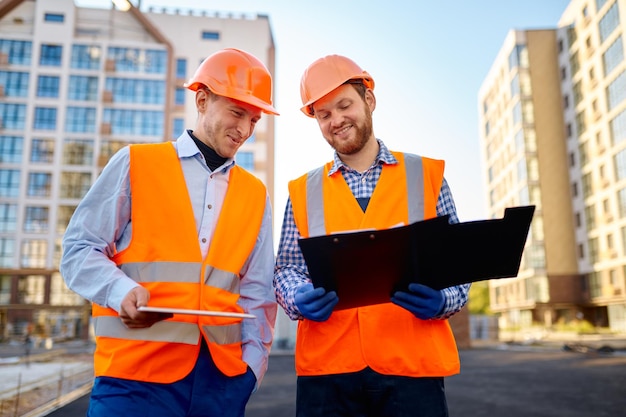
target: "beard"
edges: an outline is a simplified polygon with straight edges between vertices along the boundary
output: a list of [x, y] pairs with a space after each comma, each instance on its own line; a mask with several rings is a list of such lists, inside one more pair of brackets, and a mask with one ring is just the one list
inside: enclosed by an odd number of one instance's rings
[[353, 136], [347, 140], [335, 140], [332, 136], [327, 140], [330, 145], [338, 154], [349, 155], [355, 154], [363, 149], [372, 136], [373, 129], [372, 114], [368, 111], [364, 111], [364, 116], [362, 124], [353, 123]]

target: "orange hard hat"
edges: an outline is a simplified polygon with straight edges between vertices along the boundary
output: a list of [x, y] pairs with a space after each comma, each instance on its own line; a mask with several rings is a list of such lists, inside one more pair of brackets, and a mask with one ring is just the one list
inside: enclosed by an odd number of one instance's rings
[[374, 90], [374, 82], [373, 78], [353, 61], [346, 57], [338, 55], [329, 55], [313, 62], [305, 71], [301, 79], [300, 88], [301, 97], [303, 105], [301, 111], [310, 117], [314, 117], [312, 106], [315, 102], [346, 82], [353, 79], [358, 79], [362, 80], [365, 86]]
[[226, 48], [212, 54], [202, 62], [191, 79], [184, 84], [186, 88], [195, 91], [205, 87], [215, 94], [238, 100], [256, 107], [269, 114], [280, 115], [272, 105], [271, 97], [272, 91], [272, 81], [271, 74], [263, 63], [251, 54], [235, 48]]

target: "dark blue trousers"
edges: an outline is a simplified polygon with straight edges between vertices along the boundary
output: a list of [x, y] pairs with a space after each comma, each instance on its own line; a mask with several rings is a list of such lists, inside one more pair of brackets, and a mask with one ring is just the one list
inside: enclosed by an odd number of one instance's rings
[[356, 373], [317, 376], [300, 376], [297, 380], [297, 398], [296, 417], [448, 417], [448, 411], [443, 378], [418, 378], [384, 375], [367, 368]]
[[182, 380], [169, 384], [150, 383], [107, 377], [99, 377], [94, 380], [87, 417], [120, 417], [124, 416], [135, 417], [243, 417], [245, 408], [256, 383], [256, 378], [250, 367], [245, 374], [234, 377], [227, 377], [217, 369], [204, 342], [200, 354], [193, 371]]

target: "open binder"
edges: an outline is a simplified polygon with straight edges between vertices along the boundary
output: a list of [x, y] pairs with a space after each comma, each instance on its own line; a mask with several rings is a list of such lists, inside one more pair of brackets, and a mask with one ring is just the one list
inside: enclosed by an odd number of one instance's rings
[[394, 291], [407, 289], [409, 283], [416, 282], [438, 289], [484, 280], [515, 277], [518, 273], [535, 206], [505, 208], [504, 218], [448, 224], [448, 216], [438, 217], [391, 229], [343, 233], [300, 239], [299, 244], [306, 262], [314, 286], [337, 292], [339, 302], [335, 309], [342, 309], [389, 302]]

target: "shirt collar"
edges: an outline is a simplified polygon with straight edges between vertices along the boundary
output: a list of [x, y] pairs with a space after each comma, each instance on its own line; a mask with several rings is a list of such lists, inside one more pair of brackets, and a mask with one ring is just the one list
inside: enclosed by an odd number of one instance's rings
[[[192, 138], [189, 134], [186, 129], [177, 140], [176, 145], [179, 159], [185, 158], [189, 158], [193, 157], [202, 159], [202, 163], [206, 165], [200, 151]], [[223, 165], [216, 170], [216, 172], [221, 171], [227, 171], [235, 165], [235, 161], [234, 158], [229, 158]]]
[[[398, 163], [398, 161], [388, 149], [385, 145], [382, 140], [376, 139], [379, 145], [379, 151], [375, 159], [370, 168], [378, 164], [388, 164], [392, 165]], [[332, 175], [339, 170], [354, 170], [343, 163], [335, 151], [333, 165], [329, 171], [328, 176]]]

